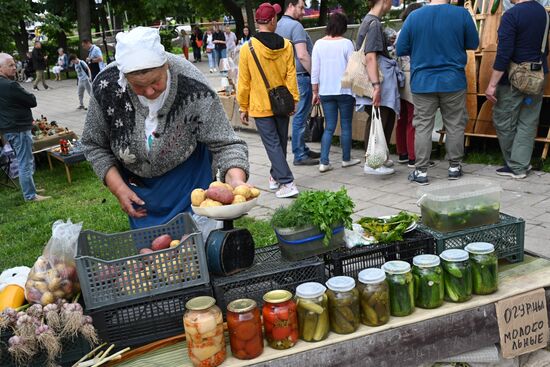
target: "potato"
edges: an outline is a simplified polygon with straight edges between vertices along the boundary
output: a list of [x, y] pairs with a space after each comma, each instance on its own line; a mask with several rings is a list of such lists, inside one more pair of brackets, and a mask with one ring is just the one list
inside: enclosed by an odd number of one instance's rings
[[240, 195], [235, 195], [234, 199], [232, 203], [233, 204], [237, 204], [246, 202], [246, 198], [244, 196]]
[[52, 292], [58, 290], [62, 281], [60, 277], [51, 278], [48, 284], [48, 290]]
[[233, 190], [233, 194], [236, 195], [240, 195], [244, 197], [246, 199], [250, 198], [252, 196], [251, 193], [250, 188], [246, 185], [239, 185]]
[[199, 206], [206, 198], [206, 191], [202, 189], [198, 188], [198, 189], [193, 190], [191, 194], [191, 201], [193, 206]]
[[223, 206], [223, 204], [217, 201], [211, 200], [211, 201], [207, 203], [207, 207], [212, 207]]
[[172, 248], [176, 247], [181, 243], [180, 240], [173, 240], [170, 244], [170, 248]]
[[63, 280], [60, 284], [61, 290], [68, 296], [72, 294], [73, 290], [73, 284], [71, 281], [67, 280]]
[[256, 188], [250, 188], [251, 196], [251, 198], [255, 198], [259, 196], [260, 194], [260, 190]]
[[148, 248], [142, 248], [139, 250], [139, 254], [144, 255], [144, 254], [148, 254], [154, 252], [152, 249]]
[[40, 299], [40, 303], [44, 306], [55, 302], [55, 298], [53, 293], [49, 292], [44, 292], [46, 293], [43, 293], [41, 298]]
[[172, 241], [172, 237], [168, 234], [164, 234], [156, 238], [152, 241], [151, 248], [153, 251], [157, 251], [169, 248]]
[[46, 283], [42, 281], [35, 281], [34, 286], [35, 289], [42, 293], [43, 293], [48, 291], [48, 287], [47, 283]]
[[224, 185], [228, 190], [232, 192], [234, 190], [233, 186], [229, 185], [231, 184], [225, 183], [224, 184]]
[[223, 204], [230, 204], [233, 202], [234, 196], [232, 192], [226, 188], [218, 187], [215, 187], [208, 189], [206, 193], [208, 198], [219, 202]]
[[209, 186], [209, 190], [210, 188], [219, 187], [226, 188], [226, 187], [224, 183], [220, 181], [213, 181]]

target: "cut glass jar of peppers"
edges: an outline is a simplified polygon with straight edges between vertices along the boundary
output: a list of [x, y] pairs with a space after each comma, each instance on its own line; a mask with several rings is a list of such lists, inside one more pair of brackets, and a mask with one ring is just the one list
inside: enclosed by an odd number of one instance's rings
[[290, 348], [295, 345], [298, 340], [299, 335], [297, 314], [296, 309], [296, 304], [292, 299], [292, 293], [285, 290], [275, 290], [267, 293], [263, 296], [264, 303], [262, 311], [264, 326], [265, 336], [269, 346], [275, 349], [281, 350]]
[[339, 334], [347, 334], [352, 333], [357, 330], [360, 324], [360, 316], [359, 293], [354, 279], [347, 276], [337, 276], [329, 279], [326, 283], [328, 289], [326, 293], [328, 298], [329, 315], [331, 330]]
[[440, 255], [442, 261], [442, 265], [445, 287], [445, 300], [459, 303], [467, 301], [472, 298], [472, 272], [468, 252], [460, 249], [451, 249], [443, 251]]
[[389, 287], [390, 299], [390, 305], [391, 315], [396, 316], [407, 316], [414, 312], [415, 308], [414, 297], [414, 282], [410, 264], [403, 261], [397, 260], [386, 262], [382, 267], [386, 274]]
[[389, 288], [386, 279], [386, 275], [383, 270], [376, 268], [369, 268], [361, 271], [358, 275], [360, 296], [361, 314], [362, 323], [369, 326], [379, 326], [388, 322], [390, 317], [390, 311]]
[[308, 342], [317, 342], [325, 339], [328, 335], [330, 327], [329, 321], [328, 302], [328, 298], [325, 293], [326, 289], [322, 284], [315, 282], [309, 282], [299, 285], [296, 289], [296, 294], [298, 318], [300, 331], [300, 338]]
[[483, 242], [469, 243], [465, 248], [469, 255], [472, 270], [473, 286], [473, 293], [479, 295], [484, 295], [496, 292], [498, 288], [498, 259], [496, 255], [494, 247], [492, 244]]
[[444, 300], [444, 286], [443, 275], [440, 263], [440, 258], [435, 255], [425, 254], [427, 255], [418, 255], [413, 258], [413, 266], [412, 271], [415, 284], [415, 305], [420, 308], [431, 309], [436, 308], [442, 305]]
[[239, 359], [252, 359], [258, 357], [263, 351], [263, 340], [262, 327], [259, 310], [255, 301], [250, 299], [241, 299], [230, 302], [227, 308], [227, 323], [231, 349], [232, 354]]

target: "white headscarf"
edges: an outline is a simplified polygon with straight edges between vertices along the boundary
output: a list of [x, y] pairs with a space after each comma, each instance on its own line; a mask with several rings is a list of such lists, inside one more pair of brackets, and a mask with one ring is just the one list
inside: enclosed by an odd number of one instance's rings
[[127, 81], [124, 75], [125, 74], [135, 71], [159, 67], [166, 63], [167, 59], [164, 47], [161, 43], [158, 29], [143, 27], [137, 27], [128, 32], [121, 32], [116, 35], [116, 50], [115, 57], [120, 73], [118, 83], [124, 91], [127, 85]]

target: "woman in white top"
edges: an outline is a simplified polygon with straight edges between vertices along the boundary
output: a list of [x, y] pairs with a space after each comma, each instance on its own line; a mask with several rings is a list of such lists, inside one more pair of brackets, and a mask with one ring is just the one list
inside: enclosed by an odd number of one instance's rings
[[53, 68], [53, 72], [55, 76], [55, 81], [60, 81], [61, 79], [61, 72], [66, 69], [67, 63], [67, 56], [64, 52], [63, 48], [59, 48], [58, 51], [58, 59], [56, 64]]
[[312, 54], [312, 68], [311, 79], [313, 94], [313, 106], [321, 102], [325, 116], [325, 128], [321, 142], [321, 151], [319, 171], [326, 172], [332, 169], [329, 160], [329, 156], [332, 138], [337, 125], [339, 113], [341, 128], [340, 140], [342, 151], [342, 167], [347, 167], [359, 164], [360, 160], [351, 158], [352, 131], [352, 122], [355, 99], [350, 90], [341, 88], [341, 79], [349, 59], [354, 51], [353, 43], [348, 39], [344, 38], [343, 34], [347, 31], [347, 20], [345, 15], [340, 13], [333, 13], [329, 18], [326, 30], [327, 35], [315, 43]]
[[206, 32], [204, 38], [206, 46], [206, 52], [208, 57], [209, 67], [209, 72], [212, 73], [216, 71], [216, 67], [214, 51], [215, 45], [213, 42], [213, 28], [209, 27]]

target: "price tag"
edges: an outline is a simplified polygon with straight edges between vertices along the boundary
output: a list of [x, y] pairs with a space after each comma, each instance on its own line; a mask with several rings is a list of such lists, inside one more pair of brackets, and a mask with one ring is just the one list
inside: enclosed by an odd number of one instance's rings
[[496, 311], [500, 335], [500, 341], [502, 352], [504, 358], [511, 358], [546, 347], [549, 337], [548, 316], [545, 293], [545, 290], [542, 288], [502, 300], [496, 303]]

